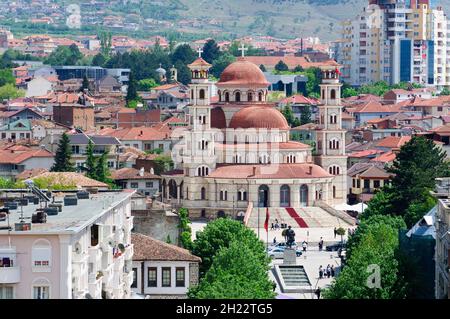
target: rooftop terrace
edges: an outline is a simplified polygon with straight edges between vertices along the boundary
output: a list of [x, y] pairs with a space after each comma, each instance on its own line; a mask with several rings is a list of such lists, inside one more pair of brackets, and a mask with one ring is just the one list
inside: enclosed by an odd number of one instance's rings
[[[47, 215], [45, 223], [32, 223], [31, 230], [19, 231], [15, 231], [15, 224], [21, 221], [22, 211], [25, 224], [32, 222], [32, 216], [38, 208], [45, 208], [45, 203], [35, 204], [31, 202], [24, 206], [18, 205], [18, 209], [11, 209], [5, 220], [0, 220], [0, 236], [8, 234], [8, 225], [11, 229], [10, 234], [19, 235], [77, 233], [109, 210], [115, 207], [128, 198], [131, 198], [133, 191], [124, 191], [122, 192], [100, 192], [97, 194], [90, 194], [89, 199], [77, 199], [77, 205], [69, 206], [63, 204], [64, 196], [71, 195], [76, 195], [76, 192], [68, 193], [58, 193], [53, 194], [53, 198], [48, 204], [52, 204], [53, 201], [62, 203], [62, 211], [55, 215]], [[27, 192], [21, 193], [7, 192], [0, 190], [0, 195], [3, 200], [7, 197], [10, 198], [31, 194]], [[4, 207], [1, 203], [0, 207]]]

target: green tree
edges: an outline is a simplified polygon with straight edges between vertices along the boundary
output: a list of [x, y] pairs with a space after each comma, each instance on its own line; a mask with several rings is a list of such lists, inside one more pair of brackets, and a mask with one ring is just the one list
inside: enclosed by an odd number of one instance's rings
[[270, 299], [276, 297], [273, 288], [273, 282], [270, 281], [268, 276], [269, 266], [268, 260], [262, 263], [251, 247], [242, 244], [237, 241], [233, 241], [228, 247], [221, 247], [215, 256], [211, 267], [206, 274], [205, 278], [201, 280], [199, 286], [189, 290], [189, 297], [197, 299]]
[[55, 51], [52, 52], [45, 61], [46, 64], [53, 65], [60, 65], [64, 66], [71, 65], [77, 65], [80, 60], [81, 62], [83, 55], [75, 44], [73, 44], [69, 46], [58, 46]]
[[139, 97], [137, 91], [137, 81], [135, 80], [133, 72], [131, 72], [129, 76], [129, 81], [126, 98], [126, 102], [129, 103], [129, 102], [139, 100]]
[[195, 60], [197, 56], [195, 52], [191, 47], [191, 46], [187, 44], [183, 44], [177, 46], [174, 51], [171, 55], [171, 60], [173, 65], [178, 64], [176, 63], [180, 62], [185, 66], [191, 63]]
[[275, 70], [279, 72], [288, 71], [289, 71], [289, 67], [281, 60], [275, 65]]
[[107, 32], [101, 32], [99, 36], [101, 48], [100, 49], [100, 54], [105, 57], [109, 57], [111, 53], [112, 41], [112, 37], [111, 33]]
[[302, 125], [307, 124], [312, 122], [311, 115], [312, 114], [311, 110], [311, 106], [310, 105], [307, 105], [303, 106], [300, 119], [300, 125]]
[[211, 73], [214, 77], [219, 78], [221, 74], [225, 69], [227, 67], [232, 63], [236, 61], [235, 57], [228, 53], [223, 53], [218, 59], [214, 60], [212, 64]]
[[177, 61], [175, 65], [176, 70], [177, 68], [178, 75], [177, 73], [178, 81], [178, 82], [188, 85], [191, 81], [191, 72], [187, 65], [185, 64], [181, 61]]
[[156, 175], [160, 175], [165, 172], [170, 171], [173, 167], [174, 164], [172, 159], [170, 156], [164, 155], [160, 155], [153, 160], [155, 167], [154, 165], [154, 170]]
[[262, 72], [267, 72], [266, 68], [262, 63], [259, 67]]
[[446, 86], [440, 93], [439, 95], [442, 96], [446, 96], [450, 95], [450, 91]]
[[[396, 257], [398, 253], [398, 245], [399, 247], [398, 235], [399, 229], [387, 224], [377, 222], [368, 225], [358, 244], [353, 250], [351, 255], [347, 260], [346, 265], [342, 271], [332, 284], [330, 288], [324, 291], [324, 297], [328, 299], [391, 299], [404, 297], [404, 289], [399, 276], [399, 263]], [[368, 280], [373, 271], [368, 268], [372, 265], [376, 265], [380, 267], [380, 274], [381, 284], [379, 288], [368, 285]]]
[[96, 169], [97, 163], [97, 159], [94, 154], [94, 145], [90, 139], [86, 149], [86, 160], [84, 169], [86, 170], [86, 176], [93, 179], [97, 180]]
[[189, 213], [187, 209], [185, 208], [181, 208], [178, 213], [179, 219], [179, 223], [178, 227], [180, 232], [180, 242], [183, 248], [190, 250], [192, 249], [192, 230], [190, 226], [191, 222], [189, 218]]
[[95, 55], [92, 61], [92, 65], [94, 66], [98, 66], [102, 67], [106, 64], [107, 60], [107, 56], [106, 58], [102, 53], [99, 53]]
[[142, 91], [149, 91], [153, 88], [158, 86], [158, 84], [153, 78], [149, 78], [147, 79], [143, 79], [138, 81], [137, 84], [137, 90]]
[[51, 168], [51, 172], [74, 172], [75, 170], [74, 164], [71, 161], [72, 151], [69, 136], [65, 133], [63, 133], [59, 142], [57, 150], [55, 156], [54, 160], [55, 160], [54, 164]]
[[11, 69], [0, 69], [0, 87], [6, 85], [6, 84], [10, 84], [15, 85], [16, 82]]
[[241, 247], [248, 246], [253, 252], [262, 265], [267, 261], [267, 256], [263, 242], [259, 240], [253, 231], [245, 226], [241, 222], [225, 218], [220, 218], [208, 224], [203, 231], [197, 233], [197, 237], [193, 244], [192, 253], [202, 259], [200, 270], [201, 276], [204, 276], [211, 266], [216, 254], [220, 248], [229, 247], [232, 242], [236, 241], [240, 243]]
[[108, 153], [103, 151], [102, 155], [96, 158], [95, 169], [95, 179], [101, 182], [109, 184], [112, 184], [113, 181], [109, 178], [110, 176], [110, 172], [107, 163]]
[[298, 65], [293, 69], [293, 72], [298, 73], [304, 72], [304, 68], [302, 66]]
[[25, 95], [25, 91], [21, 89], [17, 89], [15, 85], [13, 84], [7, 84], [5, 85], [0, 87], [0, 100], [8, 100], [26, 96]]
[[90, 86], [89, 80], [86, 75], [83, 78], [81, 89], [81, 91], [88, 90], [89, 90]]
[[345, 88], [343, 88], [342, 94], [343, 98], [346, 98], [354, 96], [358, 96], [359, 93], [358, 92], [355, 88], [349, 87]]
[[320, 68], [310, 68], [305, 71], [305, 75], [307, 76], [308, 80], [306, 84], [306, 88], [307, 96], [309, 97], [320, 98], [320, 86], [322, 79], [322, 72]]
[[211, 64], [216, 60], [220, 58], [222, 54], [222, 53], [215, 40], [211, 39], [204, 44], [202, 56], [204, 60]]
[[[387, 186], [382, 189], [368, 205], [368, 209], [363, 213], [362, 218], [377, 214], [388, 215], [397, 215], [404, 218], [408, 214], [407, 226], [411, 227], [427, 212], [430, 202], [427, 192], [435, 187], [435, 179], [438, 177], [447, 176], [449, 169], [446, 159], [446, 152], [441, 149], [430, 140], [420, 136], [413, 136], [412, 139], [401, 148], [392, 166], [387, 170], [391, 173], [395, 174], [391, 182], [392, 186]], [[426, 209], [419, 214], [418, 208]], [[414, 205], [409, 212], [410, 205]]]
[[290, 103], [287, 103], [284, 107], [282, 111], [282, 113], [286, 119], [286, 120], [291, 127], [293, 123], [295, 118], [294, 115], [292, 108]]

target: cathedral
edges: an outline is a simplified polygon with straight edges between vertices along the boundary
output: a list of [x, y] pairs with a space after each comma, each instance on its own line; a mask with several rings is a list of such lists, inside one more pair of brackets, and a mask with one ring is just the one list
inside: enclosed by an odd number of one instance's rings
[[[316, 131], [316, 147], [290, 140], [290, 128], [284, 116], [268, 99], [268, 82], [259, 67], [241, 57], [225, 69], [216, 84], [209, 80], [209, 71], [212, 66], [200, 57], [188, 66], [193, 74], [190, 86], [191, 104], [189, 109], [190, 129], [179, 133], [172, 154], [176, 169], [163, 175], [162, 190], [163, 200], [176, 206], [188, 208], [191, 217], [214, 218], [228, 216], [242, 219], [247, 210], [258, 207], [281, 208], [296, 208], [316, 206], [320, 202], [332, 206], [346, 202], [347, 190], [346, 181], [347, 159], [345, 149], [345, 131], [342, 127], [341, 85], [339, 79], [340, 72], [337, 66], [324, 67], [321, 88], [322, 103], [319, 107], [319, 122]], [[217, 96], [211, 102], [214, 84], [217, 89]]]

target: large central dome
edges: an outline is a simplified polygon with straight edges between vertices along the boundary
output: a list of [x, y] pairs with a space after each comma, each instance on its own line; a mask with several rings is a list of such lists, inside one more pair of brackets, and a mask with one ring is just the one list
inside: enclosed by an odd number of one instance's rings
[[239, 86], [243, 87], [250, 86], [264, 87], [266, 88], [270, 85], [267, 81], [262, 71], [254, 64], [241, 57], [235, 62], [229, 65], [223, 72], [217, 85], [220, 86]]
[[289, 130], [289, 125], [285, 118], [281, 112], [274, 108], [269, 106], [248, 106], [235, 113], [232, 118], [229, 127], [234, 129], [261, 128], [272, 129]]

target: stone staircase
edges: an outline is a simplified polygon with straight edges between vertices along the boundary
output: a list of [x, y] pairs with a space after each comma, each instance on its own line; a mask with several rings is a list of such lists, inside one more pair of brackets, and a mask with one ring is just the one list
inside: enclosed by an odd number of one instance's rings
[[274, 270], [277, 277], [280, 283], [280, 287], [283, 292], [294, 293], [303, 293], [311, 291], [311, 284], [303, 266], [291, 266], [277, 265]]

